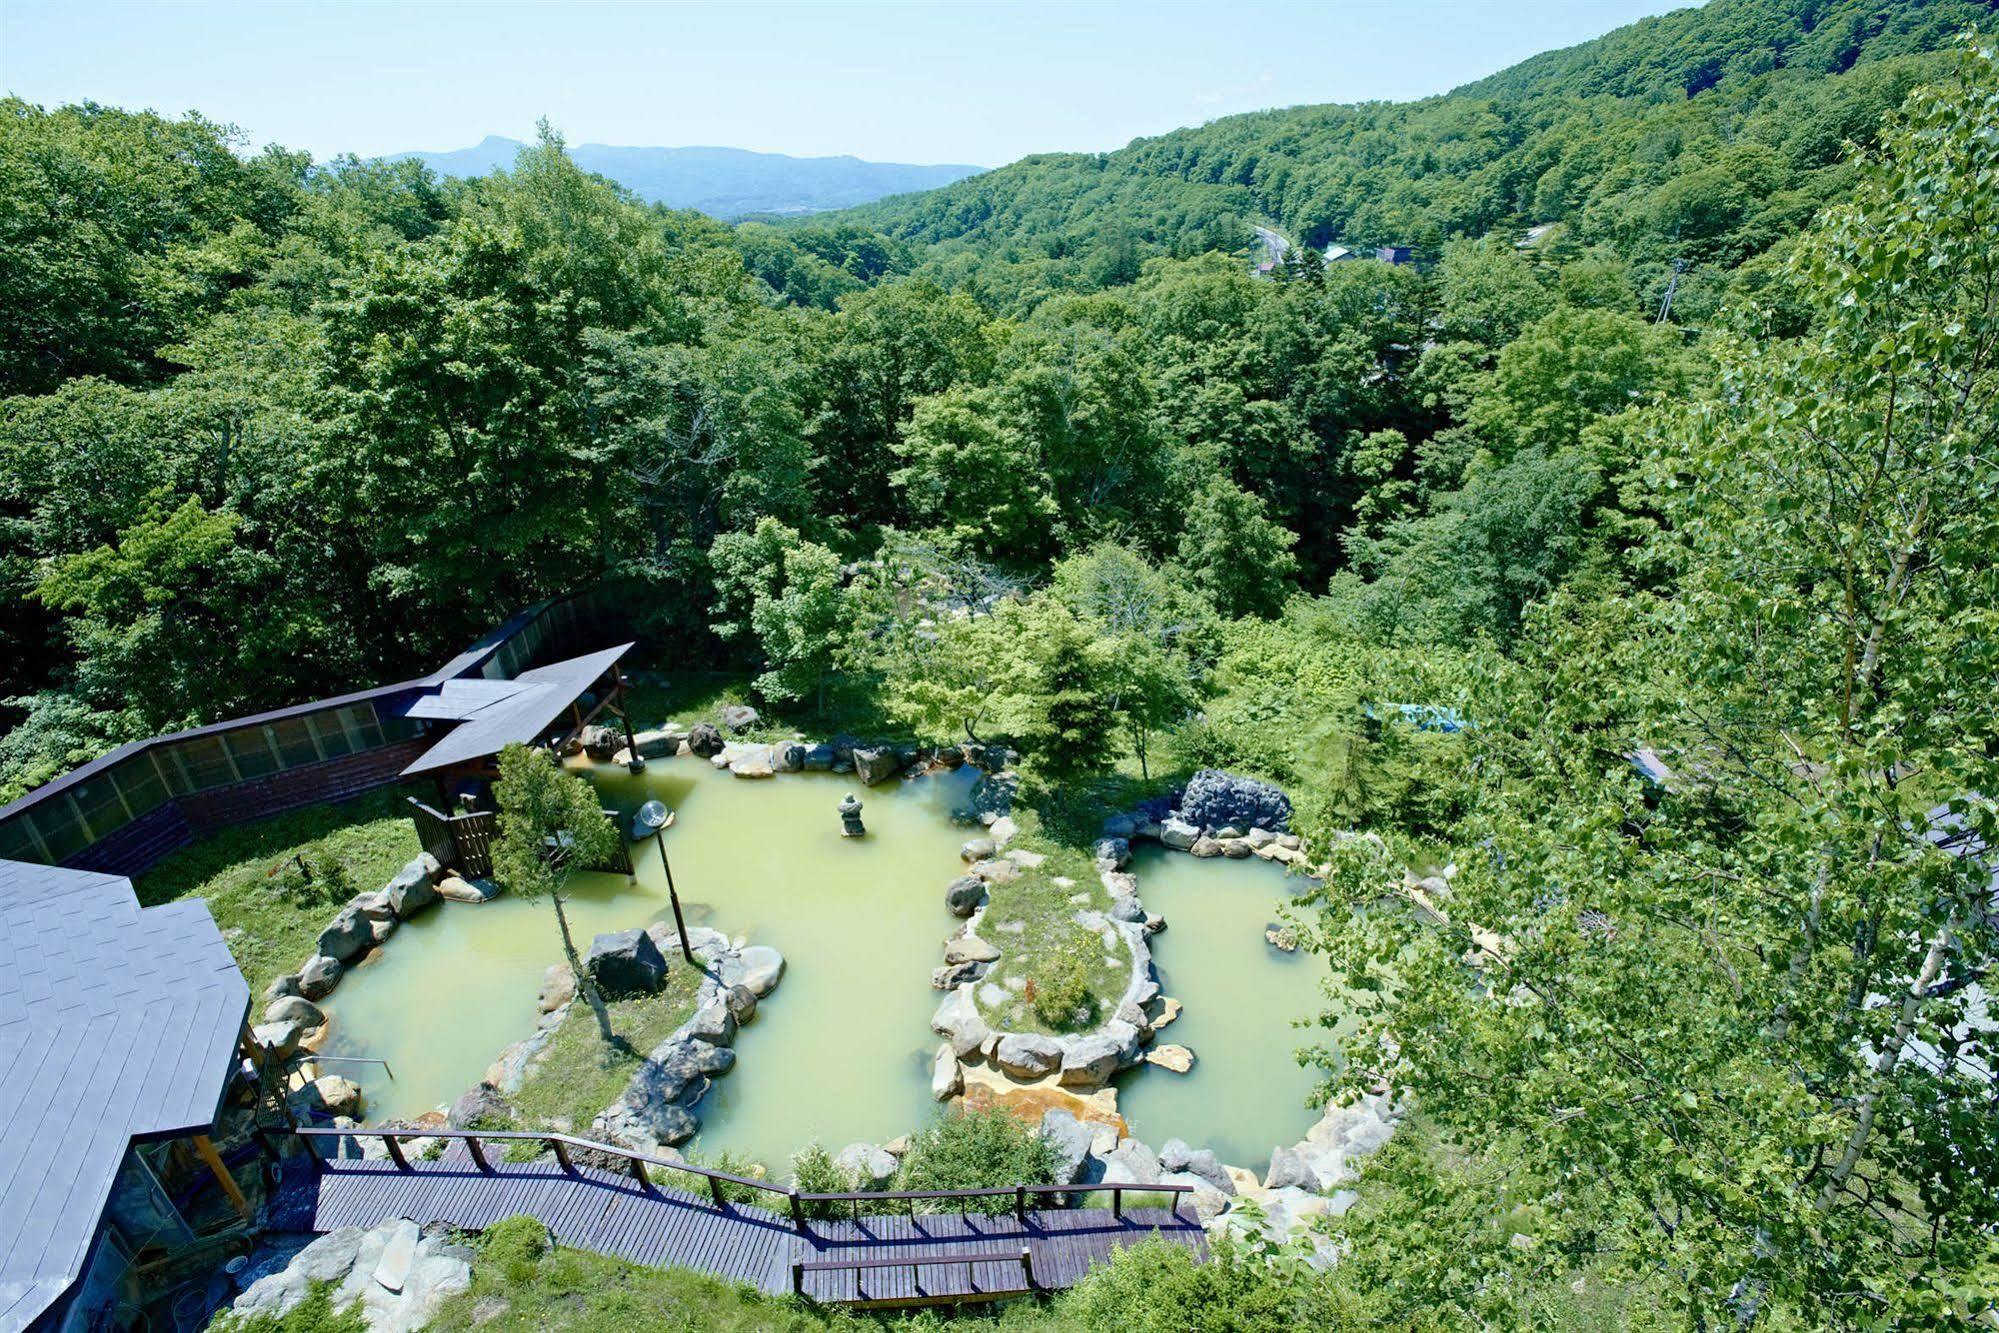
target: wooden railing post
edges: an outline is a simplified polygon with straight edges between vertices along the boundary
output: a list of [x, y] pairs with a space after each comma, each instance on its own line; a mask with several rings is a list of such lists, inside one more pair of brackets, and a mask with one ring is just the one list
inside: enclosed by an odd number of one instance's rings
[[792, 1280], [793, 1294], [797, 1296], [804, 1296], [804, 1277], [803, 1260], [794, 1260], [792, 1264]]
[[405, 1171], [411, 1170], [411, 1166], [404, 1153], [398, 1136], [392, 1133], [382, 1135], [383, 1139], [390, 1157], [398, 1169]]
[[652, 1187], [650, 1179], [643, 1162], [635, 1156], [628, 1156], [626, 1160], [633, 1178], [649, 1193]]
[[1114, 1186], [1112, 1191], [1114, 1219], [1122, 1220], [1123, 1216], [1122, 1208], [1123, 1200], [1123, 1191], [1121, 1186]]
[[794, 1187], [788, 1191], [789, 1210], [795, 1228], [802, 1232], [806, 1229], [803, 1209], [798, 1190]]
[[1024, 1184], [1017, 1184], [1015, 1188], [1015, 1211], [1017, 1220], [1023, 1227], [1026, 1223], [1026, 1189]]
[[482, 1144], [476, 1135], [468, 1135], [465, 1140], [468, 1152], [478, 1170], [490, 1173], [492, 1169], [486, 1157]]
[[1031, 1246], [1024, 1244], [1021, 1249], [1020, 1260], [1025, 1284], [1028, 1290], [1034, 1290], [1036, 1286], [1033, 1268]]
[[722, 1182], [718, 1177], [710, 1175], [707, 1179], [714, 1204], [718, 1210], [726, 1210], [728, 1206], [724, 1193]]
[[569, 1155], [567, 1147], [561, 1138], [552, 1136], [544, 1141], [552, 1148], [559, 1167], [565, 1173], [573, 1174], [575, 1169]]

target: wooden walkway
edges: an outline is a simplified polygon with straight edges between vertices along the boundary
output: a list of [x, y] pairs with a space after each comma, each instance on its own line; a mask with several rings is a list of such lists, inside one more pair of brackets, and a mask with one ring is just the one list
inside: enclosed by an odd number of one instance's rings
[[441, 1160], [400, 1168], [390, 1162], [334, 1158], [322, 1172], [295, 1175], [274, 1205], [274, 1223], [288, 1229], [324, 1232], [352, 1224], [368, 1228], [399, 1217], [478, 1230], [522, 1213], [540, 1219], [559, 1243], [653, 1266], [680, 1266], [707, 1272], [774, 1294], [800, 1292], [822, 1302], [874, 1306], [976, 1301], [1068, 1287], [1119, 1248], [1156, 1234], [1204, 1253], [1205, 1237], [1192, 1209], [1124, 1208], [1122, 1218], [1107, 1209], [1033, 1209], [1022, 1216], [949, 1213], [808, 1222], [802, 1230], [788, 1216], [743, 1203], [718, 1208], [711, 1198], [580, 1165], [568, 1170], [553, 1162], [493, 1163], [483, 1171], [456, 1146]]

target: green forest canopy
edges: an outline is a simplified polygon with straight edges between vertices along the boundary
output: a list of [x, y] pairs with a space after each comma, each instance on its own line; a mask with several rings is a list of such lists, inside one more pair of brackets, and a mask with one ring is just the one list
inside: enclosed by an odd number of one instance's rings
[[[1352, 1262], [1292, 1293], [1312, 1309], [1336, 1282], [1372, 1317], [1410, 1323], [1584, 1319], [1573, 1293], [1605, 1281], [1646, 1309], [1801, 1327], [1944, 1323], [1991, 1304], [1996, 1146], [1985, 1035], [1965, 1024], [1994, 945], [1984, 878], [1921, 836], [1936, 805], [1994, 838], [1993, 716], [1994, 190], [1999, 84], [1991, 54], [1946, 50], [1987, 5], [1713, 0], [1416, 104], [1305, 108], [1232, 118], [1095, 157], [1037, 157], [954, 186], [800, 224], [735, 226], [648, 206], [577, 169], [551, 129], [506, 171], [459, 183], [401, 164], [240, 152], [222, 126], [91, 106], [0, 109], [0, 799], [136, 736], [409, 675], [521, 603], [610, 579], [671, 662], [728, 660], [798, 715], [857, 685], [887, 725], [930, 739], [1014, 739], [1050, 825], [1113, 770], [1154, 786], [1205, 762], [1284, 782], [1315, 845], [1337, 857], [1304, 934], [1341, 970], [1358, 1030], [1321, 1057], [1337, 1084], [1409, 1089], [1422, 1115], [1346, 1231]], [[1413, 244], [1419, 264], [1298, 262], [1252, 277], [1246, 229], [1260, 221], [1307, 242]], [[1404, 866], [1458, 865], [1450, 929], [1379, 909]], [[1393, 699], [1450, 707], [1474, 723], [1461, 737], [1396, 724]], [[1640, 744], [1666, 754], [1675, 780], [1647, 788], [1625, 759]], [[1509, 942], [1467, 972], [1470, 921]]]

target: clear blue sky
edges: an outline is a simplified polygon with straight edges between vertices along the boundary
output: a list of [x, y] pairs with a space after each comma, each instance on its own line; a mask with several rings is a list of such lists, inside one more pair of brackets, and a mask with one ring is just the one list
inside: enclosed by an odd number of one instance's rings
[[525, 138], [544, 114], [575, 143], [722, 145], [806, 155], [849, 154], [881, 160], [999, 164], [1033, 151], [1098, 150], [1234, 112], [1314, 102], [1415, 98], [1446, 90], [1543, 50], [1575, 43], [1688, 0], [1324, 0], [1320, 3], [978, 4], [864, 2], [660, 4], [487, 0], [483, 3], [273, 0], [242, 4], [162, 0], [0, 0], [0, 88], [43, 105], [83, 100], [170, 113], [193, 110], [240, 127], [254, 146], [273, 141], [320, 155], [463, 147], [489, 134]]

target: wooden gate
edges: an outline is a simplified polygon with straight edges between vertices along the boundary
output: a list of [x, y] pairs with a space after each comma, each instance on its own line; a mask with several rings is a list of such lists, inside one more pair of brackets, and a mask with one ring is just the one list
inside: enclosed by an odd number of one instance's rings
[[[470, 879], [492, 875], [492, 843], [497, 834], [497, 818], [493, 812], [483, 811], [446, 815], [411, 796], [412, 816], [421, 845], [443, 865]], [[612, 854], [602, 863], [584, 867], [591, 871], [630, 875], [634, 872], [629, 849], [616, 811], [604, 810], [604, 818], [619, 832]]]

